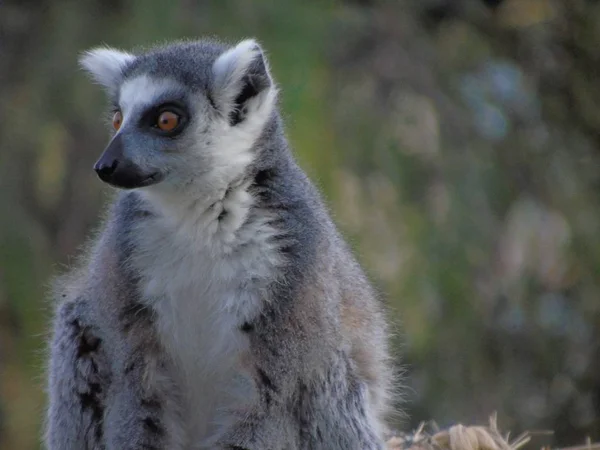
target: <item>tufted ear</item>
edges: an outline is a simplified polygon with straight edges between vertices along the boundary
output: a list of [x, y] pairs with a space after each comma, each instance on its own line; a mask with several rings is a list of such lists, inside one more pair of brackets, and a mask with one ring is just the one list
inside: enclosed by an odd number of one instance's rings
[[131, 54], [107, 47], [100, 47], [84, 52], [79, 60], [80, 64], [92, 77], [95, 81], [106, 88], [109, 92], [113, 92], [117, 87], [122, 77], [124, 68], [134, 60], [135, 56]]
[[243, 121], [251, 114], [258, 110], [268, 113], [265, 109], [272, 108], [276, 90], [270, 74], [267, 61], [259, 44], [254, 39], [248, 39], [241, 42], [234, 47], [226, 51], [218, 57], [213, 66], [213, 74], [214, 80], [212, 88], [213, 99], [218, 109], [228, 117], [230, 125], [234, 126]]

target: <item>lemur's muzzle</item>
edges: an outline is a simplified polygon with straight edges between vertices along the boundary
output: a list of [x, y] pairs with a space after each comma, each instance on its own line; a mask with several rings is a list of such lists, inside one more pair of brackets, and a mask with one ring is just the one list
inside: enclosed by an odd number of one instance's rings
[[123, 146], [123, 142], [121, 134], [117, 134], [108, 145], [98, 161], [94, 164], [94, 169], [101, 180], [115, 187], [126, 189], [130, 189], [143, 187], [158, 183], [162, 178], [161, 174], [157, 172], [148, 173], [144, 171], [124, 156]]

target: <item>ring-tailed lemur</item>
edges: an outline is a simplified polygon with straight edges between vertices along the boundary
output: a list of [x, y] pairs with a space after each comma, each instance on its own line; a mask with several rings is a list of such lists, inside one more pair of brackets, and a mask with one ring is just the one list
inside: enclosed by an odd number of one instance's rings
[[136, 55], [102, 47], [85, 53], [80, 62], [107, 91], [112, 102], [115, 135], [94, 167], [100, 179], [121, 190], [84, 265], [57, 283], [57, 297], [62, 298], [55, 315], [49, 367], [49, 404], [45, 440], [52, 450], [87, 449], [136, 449], [361, 450], [382, 449], [386, 415], [391, 401], [392, 372], [388, 356], [387, 329], [381, 305], [357, 262], [336, 230], [315, 189], [291, 156], [276, 105], [277, 92], [261, 47], [252, 39], [231, 47], [212, 41], [178, 42]]

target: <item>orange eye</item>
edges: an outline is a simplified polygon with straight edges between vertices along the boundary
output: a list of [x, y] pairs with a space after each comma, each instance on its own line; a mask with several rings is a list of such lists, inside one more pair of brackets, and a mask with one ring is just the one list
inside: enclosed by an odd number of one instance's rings
[[112, 123], [113, 126], [115, 130], [119, 130], [120, 126], [121, 128], [122, 120], [122, 115], [120, 111], [116, 111], [113, 116]]
[[164, 111], [159, 116], [156, 124], [160, 130], [167, 132], [173, 131], [179, 124], [180, 120], [180, 116], [172, 111]]

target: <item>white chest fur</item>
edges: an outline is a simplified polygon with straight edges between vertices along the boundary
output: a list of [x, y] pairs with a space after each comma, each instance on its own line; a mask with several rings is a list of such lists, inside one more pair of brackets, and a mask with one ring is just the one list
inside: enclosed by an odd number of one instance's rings
[[[181, 385], [186, 402], [184, 414], [190, 420], [186, 425], [188, 433], [187, 440], [193, 445], [209, 437], [216, 430], [220, 410], [233, 405], [252, 394], [234, 388], [240, 354], [247, 344], [247, 339], [240, 331], [240, 325], [258, 315], [265, 297], [263, 293], [268, 281], [274, 277], [280, 260], [271, 239], [277, 232], [267, 224], [268, 217], [254, 217], [250, 222], [248, 216], [252, 199], [243, 186], [209, 208], [193, 208], [174, 209], [144, 223], [138, 234], [139, 254], [134, 263], [141, 274], [144, 299], [155, 308], [159, 334], [165, 348], [170, 354], [176, 366], [175, 381]], [[224, 208], [227, 214], [218, 218]]]

